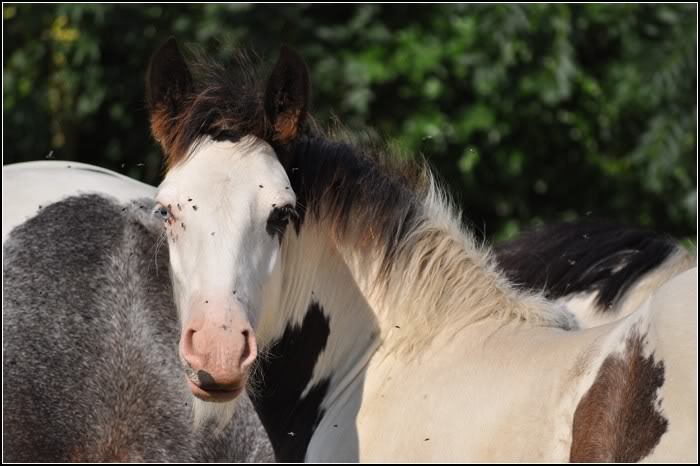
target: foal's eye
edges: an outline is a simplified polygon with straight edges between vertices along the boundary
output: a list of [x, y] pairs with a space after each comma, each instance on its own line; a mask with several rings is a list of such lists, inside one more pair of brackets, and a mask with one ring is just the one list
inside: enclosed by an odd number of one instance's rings
[[274, 209], [271, 213], [269, 221], [279, 224], [286, 224], [289, 220], [289, 210], [281, 208], [279, 209]]
[[164, 221], [167, 221], [170, 217], [170, 213], [167, 208], [158, 205], [154, 211], [154, 215]]
[[268, 218], [267, 227], [268, 232], [272, 235], [278, 233], [282, 233], [286, 227], [292, 216], [297, 215], [292, 205], [285, 205], [287, 206], [273, 208]]

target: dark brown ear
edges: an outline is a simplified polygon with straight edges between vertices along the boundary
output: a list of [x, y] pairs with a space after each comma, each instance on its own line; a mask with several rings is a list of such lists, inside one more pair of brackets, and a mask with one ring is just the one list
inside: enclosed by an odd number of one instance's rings
[[172, 37], [162, 44], [151, 57], [146, 79], [146, 97], [150, 115], [152, 134], [167, 153], [168, 147], [168, 141], [173, 137], [172, 132], [174, 119], [182, 109], [184, 102], [191, 94], [193, 90], [192, 78], [190, 72], [178, 47], [176, 40]]
[[283, 46], [276, 64], [267, 83], [265, 97], [265, 109], [267, 118], [271, 123], [273, 134], [273, 141], [286, 144], [294, 140], [300, 133], [308, 111], [309, 93], [309, 76], [307, 68], [301, 56], [289, 47]]

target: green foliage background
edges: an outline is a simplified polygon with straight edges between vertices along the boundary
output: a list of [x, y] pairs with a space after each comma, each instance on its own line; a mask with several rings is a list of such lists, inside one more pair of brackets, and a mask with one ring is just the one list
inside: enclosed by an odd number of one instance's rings
[[159, 150], [149, 137], [142, 82], [151, 52], [168, 36], [207, 46], [220, 42], [224, 54], [239, 46], [250, 47], [272, 62], [282, 42], [297, 48], [307, 60], [312, 74], [314, 114], [325, 123], [335, 114], [350, 128], [372, 128], [410, 154], [424, 153], [449, 186], [473, 225], [495, 240], [509, 237], [526, 226], [552, 220], [593, 216], [646, 225], [681, 237], [696, 236], [697, 33], [696, 4], [652, 5], [222, 5], [4, 5], [4, 163], [44, 159], [51, 150], [57, 158], [101, 165], [155, 185], [160, 181], [161, 163]]

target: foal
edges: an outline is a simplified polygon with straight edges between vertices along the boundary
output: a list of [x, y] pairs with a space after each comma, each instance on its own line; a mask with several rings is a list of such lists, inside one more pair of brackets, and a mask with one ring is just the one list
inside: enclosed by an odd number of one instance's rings
[[212, 418], [225, 422], [237, 397], [252, 380], [254, 403], [279, 459], [322, 461], [478, 461], [693, 460], [695, 453], [695, 397], [686, 393], [696, 388], [696, 270], [677, 276], [635, 312], [617, 323], [577, 332], [571, 314], [539, 295], [518, 290], [499, 270], [491, 253], [462, 228], [456, 215], [424, 166], [400, 163], [377, 148], [318, 133], [308, 119], [309, 76], [299, 55], [284, 47], [268, 79], [242, 55], [232, 67], [204, 60], [189, 68], [172, 39], [155, 52], [148, 71], [147, 92], [153, 134], [165, 152], [167, 171], [157, 196], [156, 214], [162, 221], [168, 238], [174, 296], [181, 320], [180, 357], [194, 397], [197, 422]]

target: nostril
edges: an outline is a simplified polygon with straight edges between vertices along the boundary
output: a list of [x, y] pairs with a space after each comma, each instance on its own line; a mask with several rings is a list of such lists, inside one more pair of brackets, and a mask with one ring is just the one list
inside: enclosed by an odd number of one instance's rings
[[196, 369], [202, 367], [202, 361], [200, 356], [195, 353], [194, 348], [194, 338], [195, 330], [191, 328], [188, 328], [181, 337], [180, 352], [182, 358], [191, 368]]
[[249, 367], [256, 358], [257, 354], [256, 337], [248, 330], [246, 330], [241, 332], [244, 338], [244, 346], [243, 350], [241, 354], [240, 363], [241, 370], [244, 371]]
[[185, 357], [192, 355], [193, 345], [193, 338], [194, 330], [190, 328], [191, 329], [187, 329], [181, 337], [181, 354]]
[[244, 347], [240, 360], [242, 366], [244, 362], [250, 355], [251, 350], [249, 342], [250, 338], [250, 335], [248, 330], [243, 330], [242, 334], [244, 338]]

